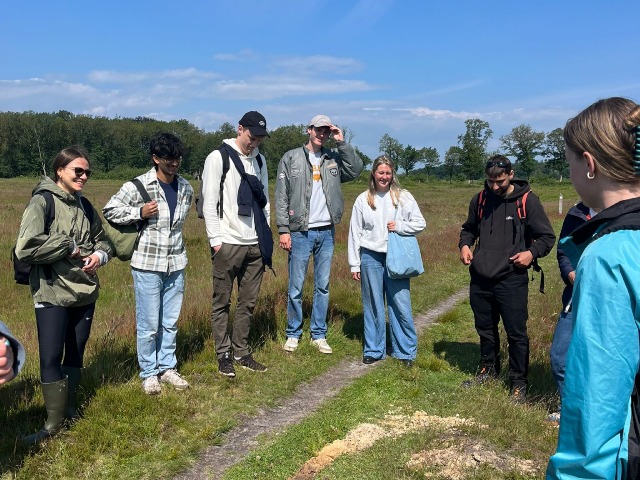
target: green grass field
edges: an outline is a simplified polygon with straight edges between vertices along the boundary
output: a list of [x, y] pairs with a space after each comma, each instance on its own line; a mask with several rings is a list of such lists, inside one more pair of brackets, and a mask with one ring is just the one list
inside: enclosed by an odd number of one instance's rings
[[[286, 255], [278, 249], [274, 256], [275, 273], [265, 273], [251, 338], [256, 358], [270, 367], [262, 376], [241, 370], [233, 381], [218, 375], [210, 328], [211, 266], [204, 224], [192, 210], [185, 231], [189, 260], [186, 293], [179, 327], [178, 346], [179, 367], [193, 387], [182, 394], [165, 388], [160, 397], [150, 398], [141, 391], [135, 352], [135, 324], [132, 282], [128, 264], [114, 260], [99, 271], [102, 289], [85, 358], [86, 371], [79, 392], [84, 418], [41, 448], [28, 450], [18, 438], [41, 428], [45, 414], [39, 383], [37, 341], [32, 302], [27, 287], [14, 284], [9, 253], [36, 179], [1, 180], [4, 195], [0, 203], [2, 268], [0, 272], [0, 316], [24, 342], [28, 353], [27, 364], [19, 378], [0, 388], [0, 478], [169, 478], [186, 469], [204, 447], [220, 443], [222, 434], [259, 409], [269, 407], [346, 357], [361, 358], [362, 314], [359, 285], [350, 278], [346, 248], [351, 205], [366, 184], [345, 184], [346, 216], [338, 227], [332, 275], [328, 338], [335, 354], [322, 356], [308, 345], [308, 321], [302, 346], [293, 356], [282, 351], [286, 321]], [[433, 478], [454, 478], [437, 469], [437, 462], [430, 460], [423, 467], [408, 468], [409, 459], [439, 445], [463, 445], [468, 440], [488, 451], [507, 452], [512, 456], [495, 468], [483, 467], [474, 471], [475, 478], [542, 478], [548, 456], [553, 452], [557, 431], [543, 424], [546, 413], [557, 401], [547, 355], [560, 304], [561, 287], [554, 252], [540, 262], [546, 274], [546, 295], [538, 293], [538, 277], [530, 287], [530, 324], [531, 354], [529, 403], [525, 406], [512, 406], [502, 383], [464, 391], [459, 383], [474, 372], [479, 354], [478, 343], [468, 302], [464, 302], [421, 336], [416, 367], [409, 369], [389, 360], [341, 392], [339, 397], [305, 420], [276, 437], [263, 439], [259, 450], [226, 473], [227, 479], [304, 477], [301, 468], [331, 442], [341, 439], [359, 425], [383, 423], [388, 414], [412, 416], [416, 411], [439, 417], [473, 418], [476, 423], [460, 427], [452, 438], [436, 427], [427, 427], [380, 439], [367, 448], [340, 456], [324, 468], [319, 478], [424, 478], [430, 472]], [[419, 236], [427, 273], [412, 281], [413, 312], [422, 312], [468, 284], [468, 272], [458, 261], [457, 240], [471, 197], [482, 184], [406, 184], [416, 198], [427, 221], [427, 231]], [[558, 215], [558, 195], [564, 194], [565, 211], [578, 199], [570, 184], [534, 185], [558, 233], [564, 215]], [[120, 185], [120, 181], [90, 181], [84, 193], [99, 210]], [[304, 307], [307, 315], [311, 305], [311, 282], [306, 282]], [[517, 469], [518, 462], [535, 465], [528, 474]]]

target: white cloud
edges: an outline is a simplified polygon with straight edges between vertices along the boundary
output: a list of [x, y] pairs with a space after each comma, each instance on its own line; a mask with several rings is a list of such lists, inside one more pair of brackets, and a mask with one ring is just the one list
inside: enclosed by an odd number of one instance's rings
[[225, 62], [244, 62], [253, 61], [257, 58], [257, 54], [250, 49], [244, 49], [236, 53], [218, 53], [213, 56], [214, 60]]
[[194, 68], [188, 68], [186, 69], [177, 69], [161, 71], [131, 72], [126, 72], [102, 70], [89, 72], [87, 76], [88, 80], [94, 82], [99, 83], [134, 84], [144, 82], [150, 82], [164, 80], [178, 80], [182, 81], [205, 80], [212, 80], [220, 77], [220, 73], [201, 71]]
[[309, 56], [301, 56], [281, 58], [275, 60], [271, 66], [271, 69], [282, 71], [300, 76], [326, 77], [361, 71], [364, 67], [363, 63], [352, 58], [339, 57], [323, 55], [311, 55]]

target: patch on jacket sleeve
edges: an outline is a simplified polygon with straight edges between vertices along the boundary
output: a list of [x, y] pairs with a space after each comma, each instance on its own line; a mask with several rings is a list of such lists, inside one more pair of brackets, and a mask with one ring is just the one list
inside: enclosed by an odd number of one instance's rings
[[337, 163], [333, 162], [327, 166], [328, 169], [330, 174], [335, 177], [337, 177], [339, 172]]
[[279, 179], [284, 179], [286, 177], [285, 172], [281, 172], [279, 176]]

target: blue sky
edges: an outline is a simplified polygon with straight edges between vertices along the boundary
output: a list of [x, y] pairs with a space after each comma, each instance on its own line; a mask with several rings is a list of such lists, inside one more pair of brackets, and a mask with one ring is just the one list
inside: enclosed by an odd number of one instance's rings
[[27, 1], [5, 2], [0, 9], [0, 111], [70, 112], [109, 117], [146, 116], [164, 120], [185, 118], [206, 131], [216, 130], [225, 120], [235, 125], [245, 111], [256, 109], [265, 115], [270, 129], [280, 125], [301, 124], [320, 112], [353, 132], [353, 143], [371, 157], [377, 156], [380, 137], [387, 133], [405, 145], [437, 148], [442, 157], [464, 131], [467, 117], [487, 120], [495, 134], [488, 148], [498, 149], [500, 137], [523, 122], [544, 133], [564, 125], [566, 120], [599, 98], [620, 95], [640, 102], [640, 30], [637, 26], [637, 0], [497, 1], [362, 0], [356, 1], [228, 0], [174, 1]]

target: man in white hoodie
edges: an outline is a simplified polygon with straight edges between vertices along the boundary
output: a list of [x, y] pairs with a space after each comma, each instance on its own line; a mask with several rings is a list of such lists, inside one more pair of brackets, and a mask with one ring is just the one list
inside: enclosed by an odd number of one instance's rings
[[[235, 377], [234, 361], [244, 368], [259, 372], [266, 371], [266, 367], [254, 360], [248, 346], [248, 339], [253, 313], [266, 264], [270, 266], [270, 257], [266, 260], [259, 237], [260, 226], [269, 225], [268, 177], [266, 161], [259, 156], [258, 146], [268, 135], [265, 118], [259, 112], [251, 111], [245, 114], [239, 122], [236, 139], [225, 139], [223, 145], [209, 154], [205, 162], [203, 173], [203, 211], [211, 252], [213, 271], [212, 327], [220, 374], [230, 377]], [[238, 298], [232, 333], [228, 330], [231, 295], [236, 279], [238, 288]], [[247, 191], [251, 200], [263, 193], [260, 205], [261, 209], [251, 208], [245, 204]], [[249, 183], [261, 184], [262, 192], [247, 190]], [[251, 177], [257, 177], [259, 183], [246, 180], [257, 180]]]

